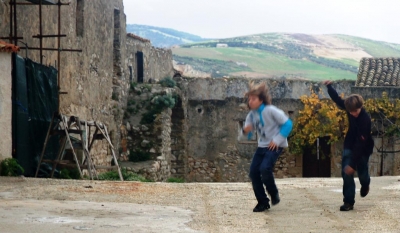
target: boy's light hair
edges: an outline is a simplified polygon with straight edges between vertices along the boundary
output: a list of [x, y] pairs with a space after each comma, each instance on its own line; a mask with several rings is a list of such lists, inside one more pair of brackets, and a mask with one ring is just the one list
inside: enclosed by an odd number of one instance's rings
[[264, 104], [269, 105], [270, 105], [272, 100], [268, 87], [267, 87], [265, 82], [261, 82], [261, 83], [257, 85], [253, 82], [255, 81], [250, 81], [249, 84], [249, 90], [246, 94], [245, 92], [245, 98], [247, 98], [251, 95], [258, 96], [258, 97]]
[[360, 108], [362, 108], [364, 101], [361, 95], [357, 94], [353, 94], [349, 96], [344, 100], [345, 107], [348, 112], [353, 112]]

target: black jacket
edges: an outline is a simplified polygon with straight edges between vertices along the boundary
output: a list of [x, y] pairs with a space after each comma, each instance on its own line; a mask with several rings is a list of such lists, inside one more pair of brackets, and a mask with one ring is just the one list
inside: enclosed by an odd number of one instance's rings
[[[360, 113], [357, 118], [353, 116], [347, 111], [346, 112], [349, 122], [349, 127], [345, 137], [344, 145], [344, 149], [348, 149], [352, 150], [352, 160], [349, 165], [354, 169], [356, 169], [356, 165], [358, 161], [361, 156], [369, 156], [373, 153], [374, 142], [372, 138], [371, 131], [371, 119], [363, 107]], [[340, 109], [345, 110], [344, 100], [338, 95], [336, 91], [331, 85], [327, 85], [328, 93], [333, 101], [335, 102]]]

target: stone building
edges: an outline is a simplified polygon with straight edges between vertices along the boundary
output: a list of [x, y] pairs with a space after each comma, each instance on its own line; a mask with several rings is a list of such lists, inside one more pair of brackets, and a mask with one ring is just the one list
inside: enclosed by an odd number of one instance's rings
[[0, 136], [2, 139], [0, 143], [0, 161], [6, 158], [11, 158], [12, 154], [12, 127], [11, 123], [12, 111], [12, 100], [11, 102], [12, 92], [11, 88], [12, 82], [12, 52], [18, 52], [19, 48], [17, 46], [5, 42], [0, 40], [0, 84], [1, 82], [0, 89]]
[[131, 82], [144, 83], [154, 83], [165, 77], [173, 77], [172, 52], [170, 49], [165, 49], [157, 48], [152, 46], [150, 40], [140, 37], [131, 33], [128, 33], [126, 46], [128, 53], [128, 61], [129, 79]]
[[[46, 36], [58, 34], [58, 6], [54, 0], [45, 1], [40, 14], [38, 1], [25, 0], [23, 5], [16, 5], [16, 26], [13, 19], [13, 34], [19, 38], [16, 44], [23, 48], [20, 55], [49, 66], [59, 67], [59, 109], [62, 114], [78, 116], [82, 119], [100, 121], [107, 125], [115, 148], [119, 148], [120, 128], [124, 111], [116, 110], [125, 108], [127, 95], [132, 81], [139, 81], [147, 82], [169, 76], [173, 74], [171, 51], [152, 47], [149, 41], [126, 33], [126, 19], [122, 0], [99, 0], [93, 1], [85, 0], [61, 1], [60, 18], [60, 47], [56, 37]], [[1, 37], [6, 37], [10, 35], [10, 16], [11, 8], [9, 2], [0, 4], [0, 25]], [[97, 165], [107, 165], [112, 160], [105, 142], [104, 145], [95, 145], [93, 149]], [[142, 54], [143, 61], [142, 66], [138, 68], [138, 54]], [[143, 74], [143, 80], [139, 80], [137, 75], [142, 67]], [[42, 52], [42, 56], [37, 48], [51, 48]], [[57, 51], [61, 51], [59, 61]], [[44, 37], [40, 38], [40, 30]], [[27, 5], [33, 2], [37, 5]], [[42, 16], [42, 23], [40, 24], [40, 16]]]

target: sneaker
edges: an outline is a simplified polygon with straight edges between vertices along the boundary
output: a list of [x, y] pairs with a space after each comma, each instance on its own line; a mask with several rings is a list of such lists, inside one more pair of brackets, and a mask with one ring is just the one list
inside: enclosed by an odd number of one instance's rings
[[280, 201], [279, 193], [276, 193], [276, 194], [272, 196], [271, 194], [271, 204], [274, 205], [278, 204]]
[[367, 187], [361, 187], [360, 192], [361, 197], [365, 197], [369, 192], [369, 186], [365, 186]]
[[340, 207], [340, 211], [346, 211], [353, 210], [354, 206], [353, 204], [345, 203], [341, 206]]
[[265, 203], [259, 203], [254, 207], [253, 212], [262, 212], [270, 208], [270, 207], [269, 203], [263, 204]]

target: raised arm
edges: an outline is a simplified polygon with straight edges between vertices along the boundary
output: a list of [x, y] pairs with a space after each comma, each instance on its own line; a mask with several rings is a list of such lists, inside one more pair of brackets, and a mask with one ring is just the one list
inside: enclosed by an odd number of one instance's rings
[[332, 82], [330, 81], [324, 81], [323, 84], [327, 86], [328, 93], [331, 98], [337, 105], [340, 109], [345, 110], [344, 100], [340, 97], [334, 88], [333, 89]]

